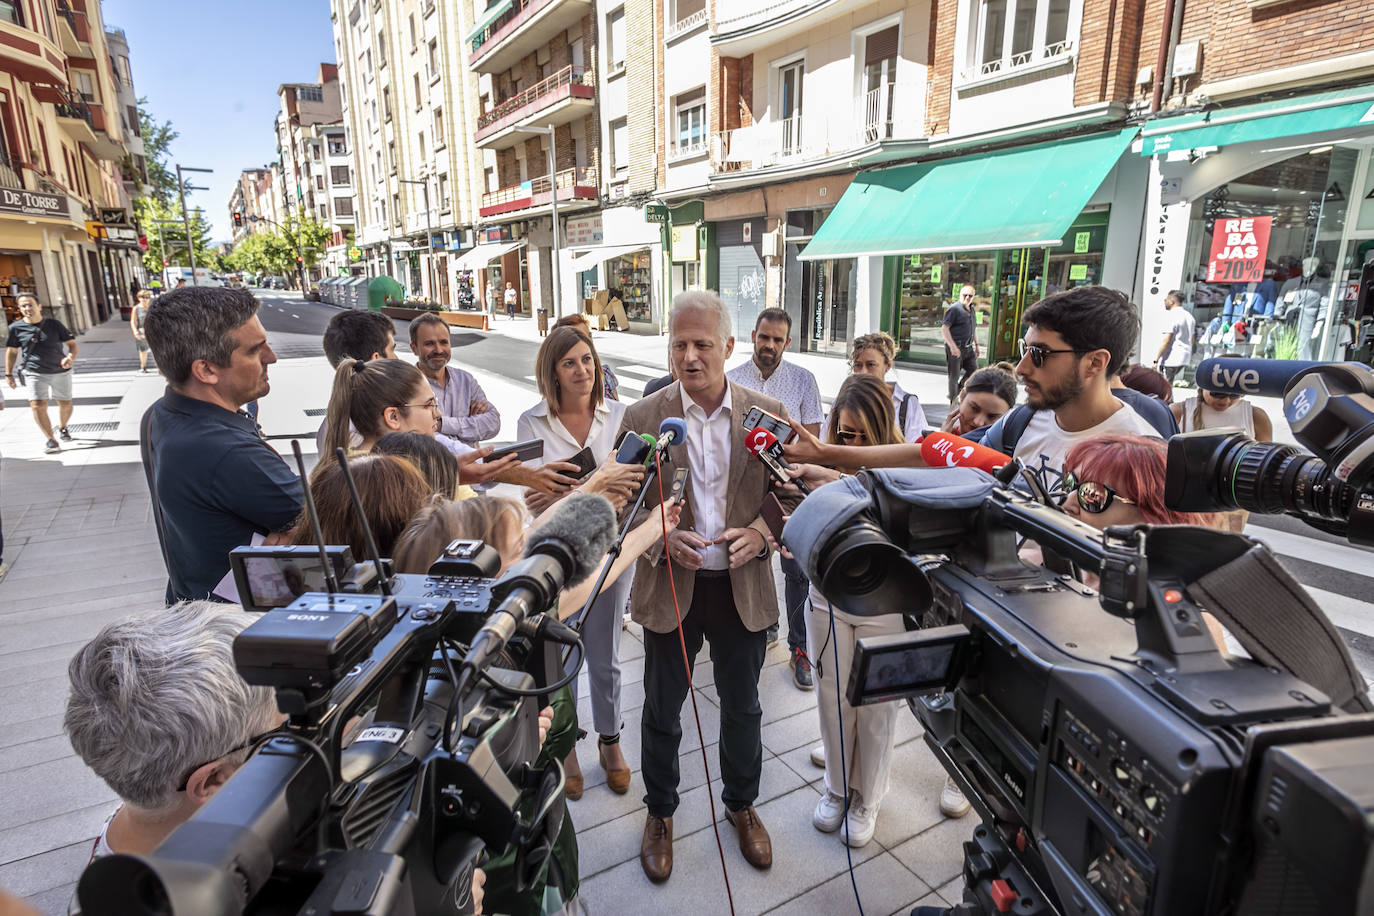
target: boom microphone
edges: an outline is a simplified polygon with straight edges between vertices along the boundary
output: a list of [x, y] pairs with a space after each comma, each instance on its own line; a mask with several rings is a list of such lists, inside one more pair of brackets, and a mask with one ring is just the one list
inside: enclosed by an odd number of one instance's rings
[[1201, 361], [1197, 367], [1195, 377], [1198, 388], [1210, 392], [1283, 398], [1288, 386], [1297, 375], [1314, 367], [1333, 364], [1318, 361], [1222, 358], [1213, 357]]
[[616, 540], [616, 515], [609, 502], [602, 496], [575, 491], [560, 502], [550, 514], [548, 520], [531, 534], [524, 557], [492, 585], [492, 596], [499, 604], [473, 640], [462, 664], [467, 671], [480, 670], [503, 649], [525, 619], [554, 605], [563, 589], [587, 579]]
[[944, 431], [936, 431], [927, 435], [919, 441], [922, 459], [927, 467], [935, 468], [946, 467], [972, 467], [991, 473], [1010, 462], [1011, 458], [1001, 452]]
[[785, 460], [782, 444], [774, 433], [760, 425], [746, 433], [746, 446], [765, 466], [772, 477], [781, 484], [795, 484], [804, 494], [812, 491], [801, 479], [795, 479], [785, 472], [793, 467]]

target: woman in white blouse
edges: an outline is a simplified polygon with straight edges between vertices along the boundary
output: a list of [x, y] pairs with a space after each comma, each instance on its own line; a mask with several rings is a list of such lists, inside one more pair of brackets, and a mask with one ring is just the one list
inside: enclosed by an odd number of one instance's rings
[[[588, 334], [570, 327], [555, 327], [544, 340], [536, 358], [536, 376], [542, 400], [520, 416], [517, 426], [517, 440], [542, 439], [545, 445], [541, 461], [563, 461], [588, 447], [598, 466], [612, 460], [616, 436], [627, 405], [604, 398], [602, 366]], [[633, 578], [627, 574], [603, 590], [586, 615], [582, 630], [591, 698], [592, 724], [598, 734], [599, 761], [607, 774], [607, 786], [620, 795], [628, 790], [631, 770], [619, 746], [621, 719], [621, 673], [618, 657], [622, 614]], [[608, 483], [623, 496], [633, 495], [644, 472], [640, 465], [618, 465]], [[572, 799], [581, 796], [583, 779], [575, 748], [565, 760], [567, 796]], [[536, 515], [552, 501], [551, 497], [531, 491], [525, 501]]]
[[895, 342], [891, 336], [883, 332], [877, 332], [856, 337], [851, 346], [851, 369], [854, 374], [868, 374], [884, 380], [892, 394], [893, 406], [897, 421], [897, 427], [907, 442], [915, 442], [925, 434], [925, 417], [919, 400], [915, 394], [904, 391], [896, 381], [886, 382], [886, 376], [892, 368], [896, 351]]

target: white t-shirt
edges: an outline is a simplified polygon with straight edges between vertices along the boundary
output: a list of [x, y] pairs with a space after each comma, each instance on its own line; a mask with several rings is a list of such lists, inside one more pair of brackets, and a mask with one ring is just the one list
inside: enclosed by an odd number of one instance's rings
[[1188, 365], [1192, 354], [1195, 324], [1193, 315], [1180, 305], [1168, 310], [1167, 316], [1171, 321], [1169, 330], [1172, 335], [1170, 346], [1163, 363], [1167, 367], [1179, 367]]
[[1079, 432], [1067, 432], [1060, 427], [1053, 411], [1043, 410], [1035, 412], [1015, 448], [1014, 455], [1036, 474], [1047, 491], [1054, 492], [1060, 488], [1067, 454], [1077, 443], [1110, 434], [1125, 434], [1159, 438], [1158, 432], [1134, 410], [1124, 403], [1120, 403], [1118, 409], [1108, 418], [1095, 426]]

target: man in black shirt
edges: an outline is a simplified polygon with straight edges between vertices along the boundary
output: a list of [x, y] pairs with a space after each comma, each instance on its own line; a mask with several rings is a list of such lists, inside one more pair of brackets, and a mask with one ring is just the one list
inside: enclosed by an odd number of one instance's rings
[[973, 299], [976, 292], [972, 286], [965, 285], [961, 288], [958, 301], [950, 306], [944, 315], [941, 330], [945, 345], [949, 399], [951, 404], [955, 403], [960, 390], [967, 379], [977, 368], [978, 348], [974, 333]]
[[256, 313], [259, 303], [247, 289], [184, 287], [165, 293], [151, 304], [144, 328], [158, 368], [169, 382], [165, 395], [145, 412], [140, 434], [144, 466], [152, 495], [160, 542], [169, 573], [168, 603], [186, 599], [225, 599], [213, 591], [229, 570], [228, 551], [250, 543], [254, 534], [266, 536], [264, 543], [280, 543], [280, 533], [290, 527], [302, 509], [302, 481], [259, 434], [256, 424], [239, 408], [269, 393], [267, 366], [277, 361]]
[[51, 454], [61, 451], [48, 415], [47, 403], [51, 396], [59, 403], [59, 422], [58, 435], [64, 441], [72, 441], [68, 425], [73, 408], [72, 393], [72, 369], [78, 350], [74, 335], [60, 322], [53, 318], [43, 318], [41, 304], [31, 295], [22, 295], [17, 301], [23, 317], [9, 325], [6, 348], [5, 375], [10, 389], [16, 388], [21, 375], [26, 377], [30, 390], [30, 403], [35, 421], [46, 439], [45, 452]]

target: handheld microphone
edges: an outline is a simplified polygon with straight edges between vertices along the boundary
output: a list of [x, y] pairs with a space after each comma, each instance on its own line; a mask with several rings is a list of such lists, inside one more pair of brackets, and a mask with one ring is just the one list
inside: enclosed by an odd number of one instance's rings
[[664, 452], [670, 445], [685, 441], [687, 433], [685, 421], [682, 417], [668, 417], [661, 422], [658, 433], [657, 449]]
[[492, 596], [499, 604], [472, 641], [463, 662], [464, 670], [481, 670], [501, 651], [526, 619], [554, 605], [562, 588], [579, 583], [590, 575], [616, 540], [616, 515], [609, 502], [602, 496], [575, 491], [558, 504], [546, 522], [532, 533], [524, 557], [492, 585]]
[[1197, 367], [1195, 377], [1198, 388], [1205, 391], [1230, 394], [1264, 396], [1280, 398], [1284, 396], [1289, 385], [1297, 375], [1316, 366], [1333, 365], [1318, 361], [1223, 358], [1212, 357], [1201, 361]]
[[782, 444], [774, 433], [760, 425], [746, 433], [746, 446], [764, 465], [772, 477], [781, 484], [793, 483], [804, 493], [811, 492], [809, 487], [800, 479], [794, 479], [785, 472], [793, 467], [785, 460]]
[[928, 467], [972, 467], [991, 473], [1010, 462], [1011, 458], [1003, 453], [947, 432], [937, 431], [929, 434], [919, 441], [922, 459]]
[[640, 438], [649, 447], [643, 463], [647, 469], [653, 465], [655, 456], [658, 448], [658, 442], [657, 437], [649, 433], [640, 433]]

